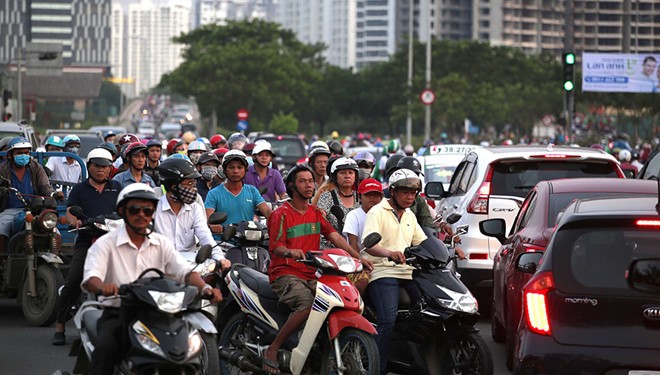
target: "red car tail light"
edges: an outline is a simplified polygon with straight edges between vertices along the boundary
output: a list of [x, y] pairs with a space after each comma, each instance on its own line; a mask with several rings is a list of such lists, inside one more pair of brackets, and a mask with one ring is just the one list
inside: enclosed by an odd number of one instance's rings
[[528, 327], [532, 332], [543, 335], [551, 335], [551, 331], [548, 307], [547, 304], [547, 296], [548, 292], [554, 289], [554, 281], [551, 272], [543, 272], [532, 277], [523, 289], [524, 299], [524, 311], [526, 318], [526, 322]]
[[469, 255], [469, 259], [478, 260], [487, 260], [488, 258], [488, 254], [482, 253], [470, 253]]
[[660, 220], [646, 219], [639, 219], [641, 220], [636, 220], [635, 224], [638, 226], [643, 227], [660, 228]]
[[526, 244], [522, 244], [525, 250], [525, 252], [541, 252], [545, 251], [545, 247], [531, 244], [524, 243]]
[[487, 171], [486, 176], [483, 182], [480, 186], [475, 195], [470, 202], [467, 208], [467, 213], [480, 214], [488, 214], [488, 206], [491, 187], [491, 181], [493, 173], [493, 169], [490, 165]]

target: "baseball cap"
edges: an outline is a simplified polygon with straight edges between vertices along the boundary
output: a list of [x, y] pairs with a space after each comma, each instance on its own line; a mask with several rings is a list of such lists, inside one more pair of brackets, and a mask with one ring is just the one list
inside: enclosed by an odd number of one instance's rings
[[378, 192], [382, 194], [383, 192], [382, 184], [380, 182], [373, 178], [369, 178], [364, 180], [359, 184], [358, 189], [358, 193], [361, 194], [365, 194], [371, 192]]

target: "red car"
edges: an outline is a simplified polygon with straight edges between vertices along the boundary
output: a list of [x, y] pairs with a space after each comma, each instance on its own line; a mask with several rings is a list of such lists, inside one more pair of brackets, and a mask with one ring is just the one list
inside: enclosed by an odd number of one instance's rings
[[544, 252], [552, 235], [556, 224], [564, 209], [574, 200], [585, 198], [643, 196], [655, 197], [658, 193], [658, 182], [627, 179], [595, 178], [585, 178], [581, 179], [562, 179], [539, 182], [528, 194], [521, 207], [507, 238], [505, 234], [505, 223], [503, 219], [493, 219], [485, 220], [480, 223], [481, 234], [497, 238], [503, 244], [494, 257], [493, 278], [493, 306], [491, 316], [492, 338], [498, 342], [506, 341], [506, 365], [511, 370], [513, 356], [515, 331], [521, 316], [521, 290], [532, 275], [516, 269], [515, 264], [520, 255], [527, 252]]

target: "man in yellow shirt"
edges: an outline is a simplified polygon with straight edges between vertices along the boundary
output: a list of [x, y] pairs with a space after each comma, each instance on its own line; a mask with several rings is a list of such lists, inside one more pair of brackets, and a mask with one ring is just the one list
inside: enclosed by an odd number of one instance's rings
[[409, 209], [413, 204], [422, 187], [421, 181], [417, 174], [407, 169], [401, 169], [393, 172], [389, 179], [390, 198], [373, 207], [367, 214], [364, 227], [362, 241], [371, 233], [380, 233], [382, 237], [380, 243], [366, 250], [368, 259], [373, 262], [373, 267], [367, 292], [368, 292], [377, 314], [377, 332], [376, 341], [380, 355], [380, 364], [381, 374], [387, 373], [386, 368], [388, 360], [389, 341], [395, 323], [399, 296], [399, 288], [404, 286], [413, 302], [419, 298], [419, 292], [412, 280], [412, 267], [405, 264], [405, 257], [403, 252], [407, 247], [417, 245], [427, 238], [414, 215]]

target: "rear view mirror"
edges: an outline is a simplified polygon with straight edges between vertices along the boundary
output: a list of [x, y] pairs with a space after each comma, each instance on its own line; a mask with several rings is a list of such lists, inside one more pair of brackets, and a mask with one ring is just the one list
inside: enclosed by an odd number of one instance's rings
[[531, 274], [535, 273], [539, 265], [543, 255], [543, 252], [530, 252], [528, 253], [523, 253], [517, 258], [515, 266], [518, 271], [525, 273]]
[[634, 261], [631, 265], [627, 273], [627, 280], [630, 287], [637, 290], [651, 293], [660, 294], [660, 259], [640, 259]]
[[224, 223], [225, 222], [227, 218], [227, 214], [224, 212], [213, 212], [215, 213], [211, 214], [208, 220], [209, 224], [215, 225]]
[[212, 246], [210, 245], [203, 245], [197, 253], [195, 258], [195, 262], [199, 264], [203, 263], [206, 259], [211, 258], [212, 252]]
[[86, 216], [85, 214], [84, 216], [83, 209], [79, 206], [71, 206], [69, 209], [69, 213], [78, 219], [83, 220]]
[[461, 215], [457, 213], [452, 213], [447, 217], [446, 222], [449, 224], [453, 224], [457, 222], [461, 219], [462, 215]]
[[224, 228], [222, 235], [222, 237], [224, 241], [228, 241], [229, 240], [235, 236], [237, 232], [237, 228], [234, 226], [228, 226]]
[[506, 238], [505, 234], [506, 226], [504, 219], [498, 218], [494, 219], [490, 219], [484, 220], [479, 223], [479, 228], [481, 233], [486, 236], [496, 238], [501, 244], [505, 242]]
[[432, 199], [441, 199], [445, 197], [446, 193], [444, 189], [444, 185], [440, 182], [435, 181], [431, 181], [426, 183], [424, 190], [425, 196]]
[[366, 248], [370, 248], [372, 247], [381, 241], [382, 237], [379, 233], [374, 232], [366, 236], [363, 242], [363, 246]]

